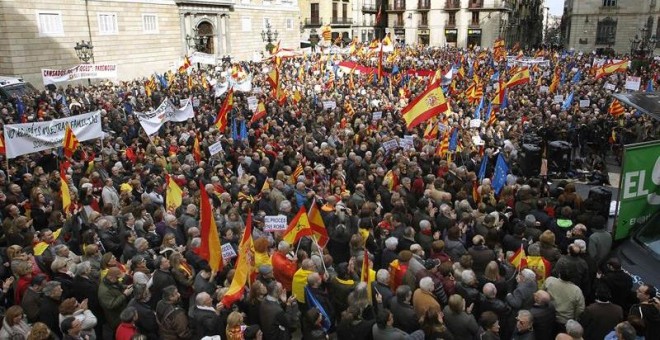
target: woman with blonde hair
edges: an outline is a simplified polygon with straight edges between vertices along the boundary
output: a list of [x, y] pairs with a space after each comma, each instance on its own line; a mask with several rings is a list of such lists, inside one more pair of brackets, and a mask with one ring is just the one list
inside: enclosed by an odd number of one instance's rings
[[495, 285], [497, 289], [497, 298], [504, 299], [508, 293], [507, 284], [504, 278], [500, 274], [500, 269], [498, 263], [495, 261], [490, 261], [487, 265], [485, 269], [483, 277], [480, 278], [480, 290], [487, 283], [491, 283]]
[[15, 305], [8, 308], [5, 312], [4, 319], [2, 325], [2, 329], [0, 329], [0, 339], [18, 340], [18, 339], [22, 340], [27, 338], [30, 331], [30, 327], [25, 319], [22, 307]]
[[58, 339], [51, 331], [46, 324], [41, 322], [37, 322], [32, 325], [32, 328], [27, 337], [27, 340], [53, 340]]
[[101, 281], [107, 274], [109, 268], [116, 267], [119, 269], [122, 274], [119, 280], [123, 281], [124, 276], [127, 272], [127, 268], [120, 262], [116, 258], [113, 254], [108, 252], [103, 255], [101, 261], [101, 270], [100, 277]]

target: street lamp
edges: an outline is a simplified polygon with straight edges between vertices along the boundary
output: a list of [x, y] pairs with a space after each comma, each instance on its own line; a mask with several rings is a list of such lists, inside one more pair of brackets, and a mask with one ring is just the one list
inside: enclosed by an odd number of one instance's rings
[[271, 29], [272, 27], [269, 21], [267, 21], [266, 24], [265, 30], [262, 30], [261, 34], [263, 42], [266, 42], [266, 51], [271, 52], [273, 48], [274, 47], [273, 42], [277, 40], [279, 34], [277, 30], [272, 31]]
[[199, 29], [193, 27], [193, 36], [186, 34], [186, 40], [189, 48], [193, 49], [199, 52], [208, 53], [207, 48], [209, 40], [212, 37], [209, 35], [199, 33]]
[[646, 24], [645, 26], [639, 29], [641, 34], [636, 34], [634, 38], [630, 39], [631, 45], [631, 55], [637, 55], [640, 59], [644, 59], [647, 55], [651, 56], [657, 42], [656, 36], [654, 35], [648, 36], [649, 29]]
[[81, 42], [76, 42], [76, 46], [74, 48], [75, 51], [77, 56], [80, 60], [81, 62], [85, 63], [89, 63], [90, 60], [93, 60], [93, 48], [94, 48], [91, 42], [92, 41], [86, 41], [82, 40]]
[[310, 31], [310, 36], [309, 40], [310, 42], [312, 54], [316, 52], [316, 47], [320, 39], [316, 29], [314, 28], [313, 27]]

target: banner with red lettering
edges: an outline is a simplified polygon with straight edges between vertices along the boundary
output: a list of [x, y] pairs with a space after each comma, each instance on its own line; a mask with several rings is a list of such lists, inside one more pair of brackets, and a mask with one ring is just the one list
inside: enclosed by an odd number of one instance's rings
[[42, 76], [44, 85], [68, 81], [83, 79], [98, 79], [117, 78], [117, 64], [82, 64], [72, 68], [63, 70], [49, 69], [42, 69]]

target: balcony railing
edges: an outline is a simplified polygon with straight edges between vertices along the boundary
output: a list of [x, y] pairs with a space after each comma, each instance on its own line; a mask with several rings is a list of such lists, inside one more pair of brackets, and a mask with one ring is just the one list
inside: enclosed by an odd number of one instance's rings
[[390, 5], [388, 11], [397, 12], [405, 11], [406, 9], [406, 5], [404, 0], [391, 0]]
[[431, 4], [430, 5], [430, 0], [418, 0], [417, 10], [430, 10]]
[[378, 12], [378, 8], [374, 5], [364, 5], [363, 4], [362, 9], [363, 12], [376, 13]]
[[322, 26], [322, 19], [320, 18], [305, 18], [304, 23], [305, 26], [308, 27], [318, 27]]
[[428, 21], [422, 21], [418, 22], [418, 27], [421, 28], [428, 28], [429, 24], [428, 25]]
[[469, 24], [469, 27], [479, 27], [480, 25], [479, 21], [477, 21], [471, 20]]
[[469, 9], [475, 9], [482, 8], [484, 7], [483, 0], [469, 0], [469, 6], [468, 4]]
[[349, 18], [345, 18], [341, 17], [343, 18], [332, 18], [331, 23], [331, 25], [340, 26], [348, 25], [352, 25], [353, 24], [353, 20]]
[[461, 6], [460, 0], [446, 0], [445, 7], [444, 9], [447, 10], [458, 10], [462, 7]]
[[403, 27], [404, 27], [404, 22], [402, 21], [395, 20], [393, 24], [393, 26], [398, 28]]
[[446, 20], [445, 22], [445, 26], [448, 27], [456, 27], [456, 20]]

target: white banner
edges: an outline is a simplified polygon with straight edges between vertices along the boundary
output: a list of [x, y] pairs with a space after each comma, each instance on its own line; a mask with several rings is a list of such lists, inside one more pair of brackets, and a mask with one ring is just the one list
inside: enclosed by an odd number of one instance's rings
[[382, 143], [382, 146], [386, 152], [390, 150], [395, 149], [399, 146], [397, 141], [398, 140], [392, 139]]
[[604, 86], [604, 88], [609, 90], [614, 91], [616, 90], [616, 85], [609, 83], [605, 83]]
[[229, 81], [230, 87], [233, 87], [234, 91], [247, 92], [251, 92], [252, 90], [252, 75], [248, 75], [243, 78], [237, 80], [230, 77], [229, 76]]
[[193, 52], [190, 56], [190, 62], [193, 64], [197, 63], [201, 64], [216, 65], [217, 61], [216, 62], [216, 58], [214, 55], [200, 52]]
[[625, 89], [628, 89], [634, 91], [638, 91], [641, 85], [641, 77], [627, 76], [626, 78]]
[[225, 82], [223, 83], [217, 83], [214, 88], [216, 98], [220, 97], [221, 95], [228, 91], [229, 87], [229, 82]]
[[165, 99], [155, 111], [141, 113], [137, 112], [135, 113], [141, 125], [149, 136], [157, 132], [164, 123], [169, 121], [178, 122], [184, 122], [194, 117], [194, 112], [191, 99], [186, 99], [181, 101], [181, 108], [175, 108], [169, 99]]
[[323, 104], [323, 108], [324, 110], [329, 109], [335, 109], [336, 107], [336, 102], [334, 101], [323, 101], [322, 104]]
[[4, 126], [4, 135], [7, 158], [14, 158], [18, 156], [58, 147], [62, 146], [62, 141], [64, 137], [66, 124], [70, 124], [77, 139], [81, 142], [97, 138], [101, 138], [103, 135], [100, 110], [84, 114], [50, 121], [7, 125]]
[[219, 141], [209, 146], [208, 149], [211, 156], [212, 156], [222, 151], [223, 151], [221, 141]]
[[268, 215], [264, 217], [264, 231], [269, 232], [285, 231], [288, 226], [287, 217], [284, 215]]
[[82, 64], [72, 68], [63, 70], [47, 69], [41, 69], [42, 77], [45, 85], [68, 81], [83, 79], [96, 79], [117, 78], [117, 65], [113, 64]]

